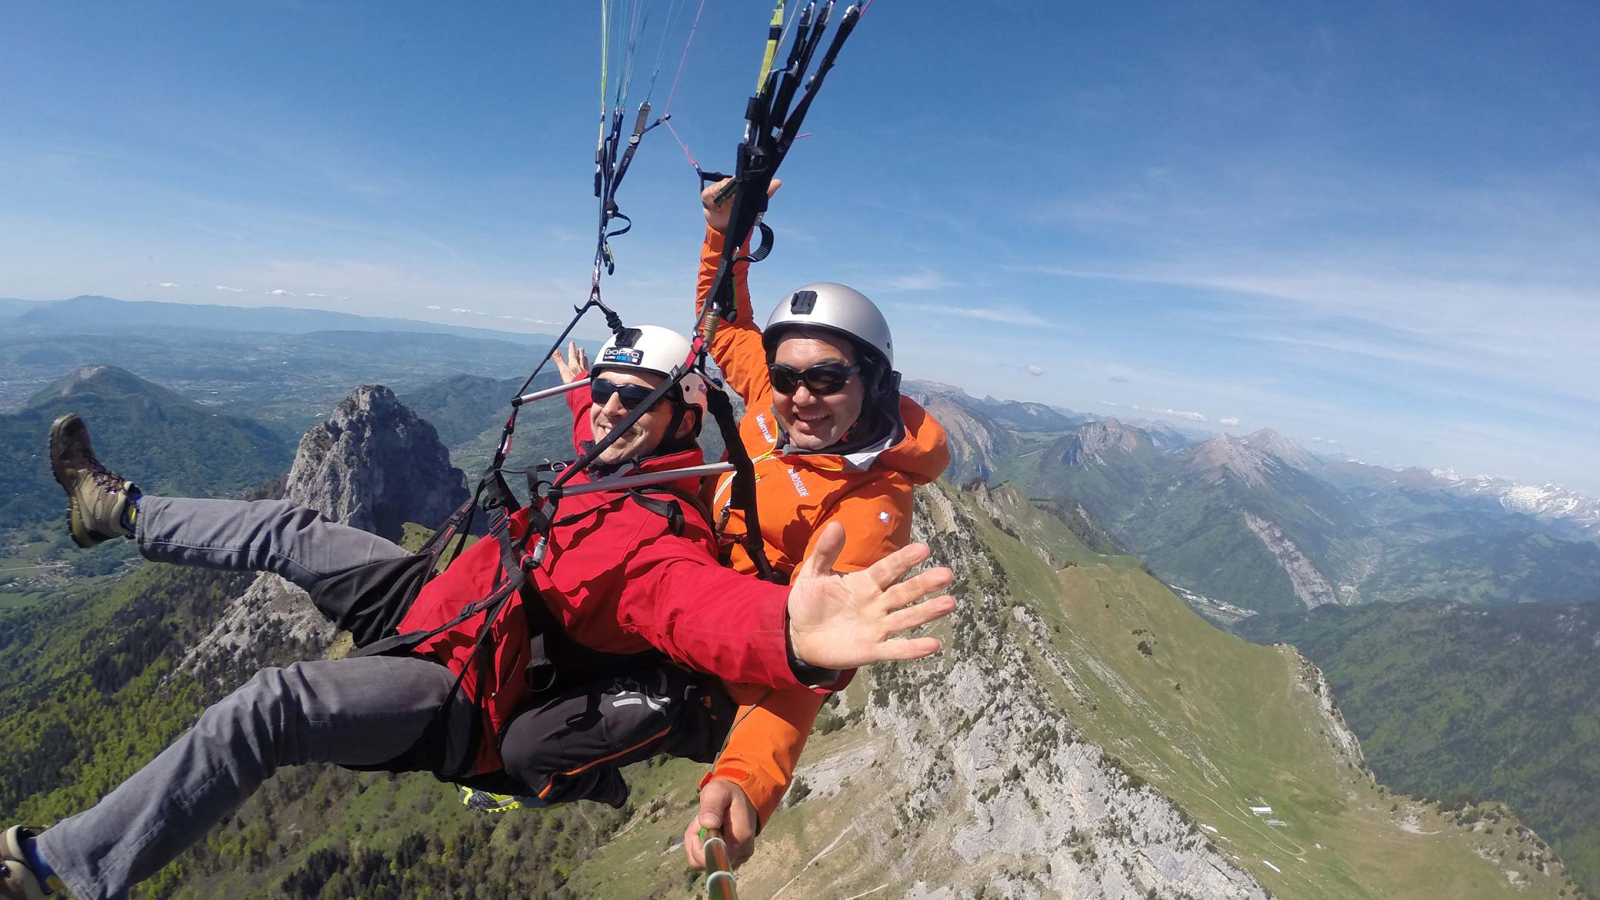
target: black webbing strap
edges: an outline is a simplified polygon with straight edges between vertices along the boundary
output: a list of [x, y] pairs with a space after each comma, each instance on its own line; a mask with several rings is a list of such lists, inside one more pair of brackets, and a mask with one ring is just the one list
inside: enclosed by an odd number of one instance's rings
[[[726, 322], [734, 322], [733, 264], [741, 259], [760, 262], [770, 251], [774, 234], [763, 220], [768, 204], [768, 190], [776, 172], [799, 133], [805, 117], [843, 45], [860, 19], [861, 7], [855, 4], [847, 8], [815, 72], [806, 79], [806, 72], [828, 26], [834, 2], [830, 0], [813, 16], [814, 4], [808, 4], [799, 17], [792, 46], [782, 69], [773, 68], [747, 104], [745, 140], [738, 145], [732, 185], [733, 200], [723, 253], [706, 300]], [[756, 228], [763, 236], [759, 247], [747, 257], [739, 257], [740, 248]], [[716, 173], [699, 172], [703, 182], [717, 180]]]
[[752, 460], [742, 441], [737, 424], [733, 417], [731, 402], [722, 389], [708, 390], [708, 408], [717, 424], [727, 452], [728, 460], [736, 467], [731, 483], [730, 502], [743, 512], [746, 529], [744, 540], [746, 550], [756, 568], [756, 575], [763, 580], [776, 583], [780, 582], [767, 558], [757, 509], [755, 477]]

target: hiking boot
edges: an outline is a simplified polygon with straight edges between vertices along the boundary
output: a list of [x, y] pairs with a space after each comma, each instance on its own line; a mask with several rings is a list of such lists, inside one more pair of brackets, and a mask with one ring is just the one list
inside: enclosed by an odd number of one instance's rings
[[55, 478], [70, 497], [69, 526], [74, 543], [83, 548], [92, 547], [114, 537], [133, 538], [128, 507], [130, 498], [138, 494], [138, 486], [105, 468], [94, 455], [85, 423], [76, 414], [65, 414], [54, 421], [50, 435], [50, 459]]
[[[48, 895], [43, 884], [26, 862], [23, 844], [25, 840], [36, 836], [41, 829], [19, 826], [13, 826], [0, 835], [0, 900], [47, 900]], [[52, 885], [52, 890], [56, 890], [57, 885]]]

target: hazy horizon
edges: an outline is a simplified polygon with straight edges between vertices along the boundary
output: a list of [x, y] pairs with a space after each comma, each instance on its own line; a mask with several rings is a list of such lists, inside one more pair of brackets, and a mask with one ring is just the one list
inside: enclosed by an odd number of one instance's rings
[[[1457, 467], [1414, 460], [1386, 460], [1362, 459], [1319, 435], [1304, 436], [1267, 422], [1251, 425], [1198, 422], [1179, 413], [1105, 401], [1053, 402], [1048, 404], [1080, 414], [1085, 413], [1132, 423], [1156, 421], [1190, 434], [1242, 436], [1264, 429], [1277, 431], [1315, 453], [1331, 458], [1341, 458], [1390, 469], [1419, 468], [1431, 470], [1452, 469]], [[1523, 483], [1541, 485], [1553, 484], [1591, 496], [1600, 496], [1600, 482], [1595, 486], [1561, 482], [1557, 479], [1515, 476], [1499, 472], [1456, 470], [1465, 477], [1483, 476], [1505, 478]], [[467, 327], [486, 332], [554, 339], [555, 333], [502, 327], [495, 321], [477, 325], [388, 317], [421, 324], [445, 327]], [[976, 399], [991, 395], [999, 400], [1024, 402], [1022, 398], [973, 390], [941, 376], [906, 373], [907, 379], [957, 387]], [[234, 304], [197, 302], [191, 305], [255, 309], [282, 307], [286, 304], [267, 303], [250, 306]], [[99, 295], [77, 295], [59, 300], [7, 297], [1, 299], [45, 304]], [[290, 309], [356, 315], [340, 309], [298, 304]], [[184, 301], [152, 300], [129, 300], [122, 298], [104, 298], [127, 303], [167, 303]], [[363, 316], [374, 319], [386, 317]]]

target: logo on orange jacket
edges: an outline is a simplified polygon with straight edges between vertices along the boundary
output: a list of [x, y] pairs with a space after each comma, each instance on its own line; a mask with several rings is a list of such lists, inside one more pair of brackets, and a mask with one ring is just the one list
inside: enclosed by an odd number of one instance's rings
[[799, 473], [793, 468], [786, 467], [790, 478], [797, 492], [803, 497], [808, 497], [809, 493]]

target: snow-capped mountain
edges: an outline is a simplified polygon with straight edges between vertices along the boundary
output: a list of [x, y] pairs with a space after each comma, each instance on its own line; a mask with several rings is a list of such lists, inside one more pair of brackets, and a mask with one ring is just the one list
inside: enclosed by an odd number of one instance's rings
[[1491, 476], [1463, 476], [1451, 468], [1431, 470], [1432, 475], [1448, 484], [1451, 490], [1464, 496], [1493, 498], [1509, 511], [1527, 514], [1548, 522], [1558, 522], [1573, 528], [1590, 537], [1600, 538], [1600, 500], [1590, 498], [1552, 483], [1541, 485], [1526, 484]]

